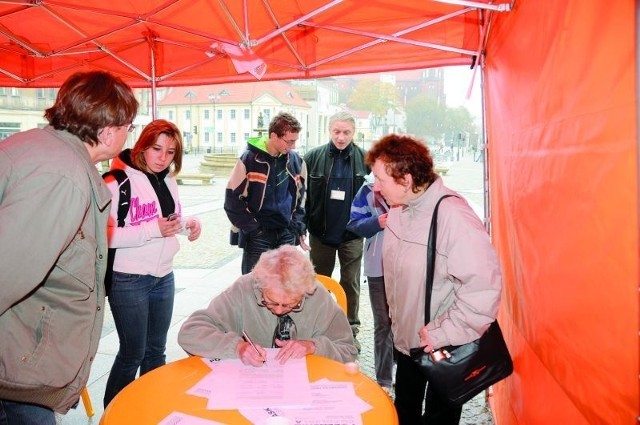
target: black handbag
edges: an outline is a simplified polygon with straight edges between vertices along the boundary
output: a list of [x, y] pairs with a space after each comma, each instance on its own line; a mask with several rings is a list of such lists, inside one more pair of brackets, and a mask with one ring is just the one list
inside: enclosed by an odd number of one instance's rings
[[[493, 384], [509, 376], [513, 371], [513, 362], [496, 319], [479, 339], [463, 345], [445, 347], [428, 353], [424, 353], [424, 347], [410, 349], [410, 355], [427, 379], [428, 383], [439, 397], [452, 406], [460, 406]], [[427, 269], [425, 311], [425, 324], [429, 323], [431, 296], [434, 276], [437, 226], [437, 213], [440, 202], [447, 197], [455, 195], [445, 195], [437, 202], [431, 222], [427, 250]]]

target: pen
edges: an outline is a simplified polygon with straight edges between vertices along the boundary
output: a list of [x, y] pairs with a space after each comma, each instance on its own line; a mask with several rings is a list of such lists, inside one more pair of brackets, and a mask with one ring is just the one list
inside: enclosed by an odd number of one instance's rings
[[243, 339], [247, 342], [248, 342], [262, 360], [263, 363], [267, 362], [266, 361], [260, 353], [257, 348], [248, 335], [245, 330], [242, 331]]

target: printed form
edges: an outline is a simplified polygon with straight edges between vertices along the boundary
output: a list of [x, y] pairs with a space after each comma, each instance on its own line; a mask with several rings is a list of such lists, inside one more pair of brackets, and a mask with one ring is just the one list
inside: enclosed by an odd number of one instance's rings
[[[353, 382], [336, 382], [325, 379], [310, 383], [308, 377], [306, 358], [288, 360], [286, 364], [282, 365], [274, 359], [278, 349], [268, 348], [266, 365], [259, 367], [246, 366], [238, 359], [227, 359], [221, 360], [201, 359], [213, 370], [186, 393], [207, 399], [207, 410], [239, 410], [241, 414], [254, 424], [264, 424], [271, 417], [286, 417], [292, 424], [305, 425], [324, 425], [328, 423], [338, 425], [362, 425], [362, 414], [372, 408], [355, 393]], [[218, 422], [195, 417], [181, 412], [174, 412], [162, 421], [159, 425], [217, 425]]]

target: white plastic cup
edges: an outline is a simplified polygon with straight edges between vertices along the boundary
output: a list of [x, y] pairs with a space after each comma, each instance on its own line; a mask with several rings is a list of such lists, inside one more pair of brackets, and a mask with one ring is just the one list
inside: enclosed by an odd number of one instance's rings
[[358, 373], [359, 371], [359, 366], [357, 363], [353, 362], [348, 362], [344, 364], [345, 370], [345, 372], [350, 375], [354, 375]]

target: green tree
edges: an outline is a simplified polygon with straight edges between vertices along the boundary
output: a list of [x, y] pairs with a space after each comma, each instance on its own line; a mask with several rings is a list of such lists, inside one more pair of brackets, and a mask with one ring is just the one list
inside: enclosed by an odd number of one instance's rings
[[397, 89], [393, 84], [378, 81], [360, 80], [356, 86], [348, 101], [348, 106], [353, 109], [369, 111], [380, 117], [384, 116], [390, 108], [398, 106], [399, 102], [399, 93]]
[[438, 104], [435, 99], [425, 96], [416, 96], [408, 102], [405, 109], [406, 115], [406, 125], [408, 133], [413, 134], [426, 140], [428, 144], [433, 144], [437, 143], [443, 139], [445, 131], [445, 122], [446, 108]]
[[450, 145], [459, 133], [472, 133], [477, 132], [472, 115], [466, 107], [462, 106], [451, 108], [438, 104], [436, 100], [430, 97], [424, 96], [416, 96], [406, 105], [407, 125], [407, 131], [419, 137], [423, 138], [430, 144], [438, 144], [443, 142]]

